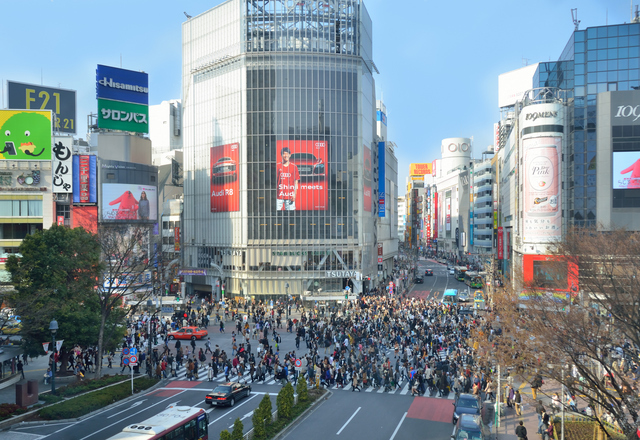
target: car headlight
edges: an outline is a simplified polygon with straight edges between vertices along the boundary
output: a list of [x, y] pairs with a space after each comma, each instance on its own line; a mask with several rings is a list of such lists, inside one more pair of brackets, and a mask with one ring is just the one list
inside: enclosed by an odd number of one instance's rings
[[319, 164], [314, 167], [313, 172], [315, 174], [324, 174], [325, 172], [325, 168], [324, 164]]

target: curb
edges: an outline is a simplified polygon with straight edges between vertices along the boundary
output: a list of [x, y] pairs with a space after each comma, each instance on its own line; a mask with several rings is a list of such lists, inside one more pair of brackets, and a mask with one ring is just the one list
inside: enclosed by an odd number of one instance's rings
[[[45, 425], [51, 423], [67, 423], [78, 422], [88, 418], [92, 417], [98, 413], [127, 402], [140, 396], [141, 392], [135, 394], [77, 418], [67, 419], [39, 421], [22, 421], [25, 419], [44, 408], [50, 406], [56, 405], [87, 394], [126, 382], [130, 382], [130, 379], [127, 380], [108, 385], [108, 386], [73, 396], [65, 400], [48, 405], [44, 405], [38, 408], [19, 415], [15, 417], [0, 422], [0, 431], [12, 430], [18, 424], [20, 427]], [[155, 385], [143, 391], [145, 392], [149, 392], [163, 385], [163, 379]], [[146, 375], [142, 375], [138, 377], [147, 377]]]

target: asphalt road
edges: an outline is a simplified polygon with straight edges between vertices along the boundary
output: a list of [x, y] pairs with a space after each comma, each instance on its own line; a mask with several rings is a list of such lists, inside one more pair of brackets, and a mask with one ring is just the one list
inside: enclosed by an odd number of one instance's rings
[[[442, 397], [412, 397], [407, 383], [402, 383], [400, 387], [391, 392], [367, 388], [359, 392], [352, 392], [349, 385], [343, 389], [332, 388], [326, 400], [284, 437], [290, 439], [363, 438], [388, 439], [449, 439], [452, 431], [453, 395]], [[212, 382], [184, 380], [185, 369], [181, 368], [178, 378], [165, 380], [160, 388], [79, 421], [29, 426], [15, 425], [9, 433], [0, 433], [0, 439], [52, 439], [96, 440], [107, 438], [119, 432], [128, 424], [140, 422], [156, 414], [172, 404], [205, 408], [209, 413], [209, 439], [217, 439], [224, 428], [231, 431], [234, 419], [241, 418], [246, 433], [252, 426], [251, 417], [264, 395], [269, 394], [272, 401], [272, 408], [276, 408], [275, 397], [282, 386], [270, 376], [262, 383], [252, 383], [252, 392], [250, 396], [240, 401], [232, 408], [212, 408], [204, 403], [204, 396], [216, 385], [225, 382], [222, 373]], [[415, 284], [409, 292], [410, 296], [439, 299], [446, 288], [468, 289], [466, 285], [450, 276], [445, 266], [431, 260], [418, 260], [418, 273], [424, 274], [424, 269], [431, 268], [435, 276], [424, 277], [424, 284]], [[221, 335], [213, 322], [208, 330], [213, 346], [219, 345], [221, 349], [231, 352], [231, 324], [226, 325], [227, 333]], [[282, 338], [281, 352], [287, 352], [295, 349], [294, 335], [282, 329], [280, 333]], [[303, 341], [297, 353], [300, 357], [307, 352]], [[250, 382], [248, 374], [244, 377], [230, 379]], [[197, 349], [204, 346], [204, 341], [197, 341]], [[252, 350], [256, 349], [258, 341], [252, 340]], [[114, 373], [120, 369], [114, 369], [109, 373]]]

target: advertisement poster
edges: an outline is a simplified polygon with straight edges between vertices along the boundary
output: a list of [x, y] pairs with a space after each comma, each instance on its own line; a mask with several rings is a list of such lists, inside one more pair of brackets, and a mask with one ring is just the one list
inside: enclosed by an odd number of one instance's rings
[[502, 260], [504, 257], [504, 252], [503, 231], [503, 227], [498, 227], [497, 244], [497, 256], [498, 260]]
[[52, 157], [52, 119], [51, 111], [26, 111], [0, 110], [0, 160], [43, 160], [50, 161]]
[[524, 182], [523, 241], [530, 243], [545, 243], [561, 239], [561, 188], [559, 171], [560, 154], [562, 143], [562, 138], [557, 136], [545, 136], [547, 137], [528, 138], [523, 140], [524, 160]]
[[385, 188], [386, 182], [385, 167], [386, 161], [385, 142], [378, 142], [378, 163], [381, 164], [378, 168], [379, 168], [378, 177], [378, 217], [386, 217], [386, 205], [385, 198], [386, 186]]
[[636, 189], [640, 188], [640, 151], [636, 151], [632, 152], [613, 152], [613, 189]]
[[31, 84], [22, 83], [11, 81], [7, 81], [8, 101], [8, 109], [45, 110], [50, 110], [56, 114], [54, 131], [72, 134], [76, 134], [76, 91]]
[[432, 173], [432, 163], [411, 163], [410, 166], [410, 175], [413, 176], [418, 176], [431, 175]]
[[439, 207], [438, 202], [438, 193], [434, 191], [434, 204], [433, 202], [434, 210], [434, 218], [435, 220], [433, 224], [433, 238], [438, 238], [438, 225], [439, 221], [438, 212]]
[[102, 184], [102, 220], [127, 220], [156, 221], [158, 208], [157, 203], [157, 188], [154, 186], [130, 184]]
[[277, 186], [276, 207], [277, 211], [286, 210], [295, 210], [299, 211], [312, 210], [327, 210], [327, 193], [328, 195], [326, 176], [327, 150], [326, 141], [277, 141], [277, 156], [278, 162], [276, 166]]
[[239, 211], [239, 143], [235, 143], [220, 146], [212, 147], [210, 151], [211, 185], [211, 212], [234, 212]]
[[363, 177], [364, 199], [364, 210], [367, 212], [371, 212], [371, 196], [372, 186], [371, 188], [372, 178], [371, 153], [370, 147], [369, 149], [365, 144], [364, 149], [364, 172]]
[[71, 228], [82, 227], [87, 231], [96, 234], [98, 231], [98, 206], [73, 206], [72, 210], [71, 223]]
[[446, 216], [446, 231], [450, 231], [451, 229], [451, 198], [446, 198], [445, 200], [446, 212], [445, 210]]

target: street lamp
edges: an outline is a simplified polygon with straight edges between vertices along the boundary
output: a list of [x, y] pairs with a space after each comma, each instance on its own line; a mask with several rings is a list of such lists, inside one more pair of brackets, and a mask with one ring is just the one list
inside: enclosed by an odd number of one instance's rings
[[50, 323], [49, 329], [51, 333], [52, 337], [52, 351], [53, 353], [52, 372], [51, 389], [52, 395], [55, 395], [55, 383], [56, 361], [56, 343], [55, 336], [58, 329], [58, 323], [54, 318]]

